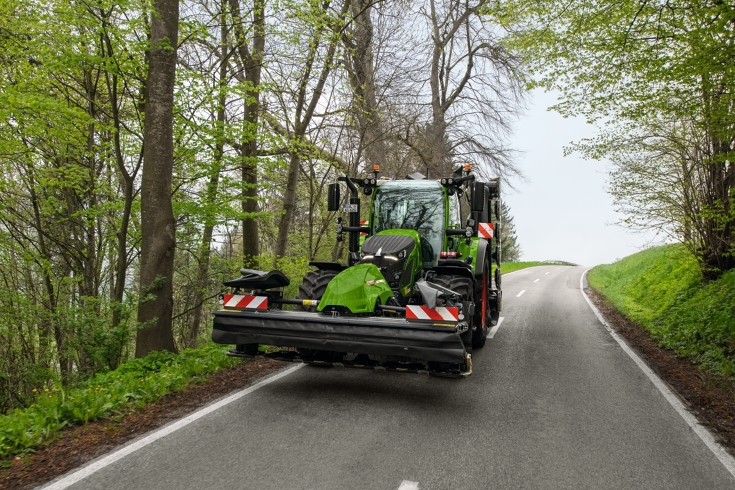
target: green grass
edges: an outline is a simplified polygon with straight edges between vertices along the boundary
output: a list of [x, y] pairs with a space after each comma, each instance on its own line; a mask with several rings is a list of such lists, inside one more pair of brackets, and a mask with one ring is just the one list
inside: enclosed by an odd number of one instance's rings
[[706, 283], [701, 282], [698, 264], [681, 246], [669, 245], [650, 249], [625, 258], [613, 264], [594, 267], [589, 274], [589, 282], [594, 288], [605, 296], [630, 319], [640, 324], [664, 347], [674, 350], [678, 355], [691, 358], [709, 372], [726, 377], [735, 376], [735, 270], [727, 272], [719, 280]]
[[37, 400], [28, 408], [15, 410], [0, 417], [0, 460], [5, 460], [4, 465], [8, 464], [7, 458], [32, 451], [34, 447], [52, 441], [63, 427], [128, 412], [155, 400], [171, 392], [181, 390], [191, 383], [202, 382], [208, 375], [220, 369], [240, 363], [240, 359], [226, 356], [227, 347], [213, 344], [198, 349], [187, 349], [177, 355], [166, 352], [155, 352], [144, 358], [131, 360], [113, 371], [97, 375], [78, 388], [69, 390], [59, 387], [39, 393]]
[[527, 262], [512, 262], [502, 263], [502, 272], [507, 273], [526, 268], [540, 265], [540, 261], [531, 261]]

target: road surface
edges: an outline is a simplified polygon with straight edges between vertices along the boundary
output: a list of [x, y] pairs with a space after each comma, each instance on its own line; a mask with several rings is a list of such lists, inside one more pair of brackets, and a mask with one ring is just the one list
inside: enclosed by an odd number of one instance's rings
[[[336, 489], [420, 490], [507, 488], [735, 489], [735, 478], [600, 323], [579, 290], [583, 267], [543, 266], [515, 272], [504, 277], [504, 319], [484, 348], [473, 354], [474, 374], [466, 379], [445, 379], [419, 375], [332, 368], [302, 367], [109, 464], [101, 461], [100, 468], [67, 488], [75, 489]], [[61, 478], [55, 488], [66, 488], [70, 480]]]

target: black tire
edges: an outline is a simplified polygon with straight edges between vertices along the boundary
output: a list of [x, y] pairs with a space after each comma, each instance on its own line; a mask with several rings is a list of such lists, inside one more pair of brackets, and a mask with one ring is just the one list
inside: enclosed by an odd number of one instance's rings
[[[328, 284], [338, 273], [337, 271], [325, 270], [318, 270], [307, 273], [299, 287], [299, 291], [297, 295], [297, 299], [303, 299], [320, 300], [324, 294]], [[306, 360], [316, 357], [324, 359], [337, 361], [342, 358], [342, 354], [310, 349], [303, 349], [299, 348], [298, 351], [302, 357]], [[300, 311], [316, 312], [316, 307], [310, 307], [299, 305], [295, 308]], [[332, 367], [330, 366], [317, 366], [318, 367]]]
[[491, 303], [491, 297], [490, 290], [492, 286], [491, 268], [489, 261], [483, 262], [482, 274], [475, 276], [474, 295], [475, 311], [472, 324], [476, 327], [473, 331], [472, 342], [473, 348], [481, 348], [485, 345], [488, 334], [492, 324], [492, 314], [495, 305]]
[[[463, 301], [474, 301], [473, 282], [469, 277], [458, 275], [438, 275], [429, 281], [449, 289], [461, 295]], [[469, 331], [461, 335], [463, 341], [468, 352], [471, 352], [472, 348], [474, 345], [474, 337], [471, 328]]]
[[[321, 299], [325, 292], [328, 284], [338, 273], [337, 271], [325, 270], [317, 270], [307, 273], [299, 287], [299, 291], [297, 295], [297, 299], [306, 299], [317, 300]], [[296, 309], [300, 311], [316, 312], [316, 307], [309, 307], [298, 305]]]

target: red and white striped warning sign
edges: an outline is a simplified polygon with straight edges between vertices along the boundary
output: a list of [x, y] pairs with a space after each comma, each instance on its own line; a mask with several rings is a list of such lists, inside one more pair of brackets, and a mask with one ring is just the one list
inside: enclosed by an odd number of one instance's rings
[[494, 223], [478, 223], [478, 237], [488, 239], [492, 239], [494, 235]]
[[408, 305], [406, 308], [406, 319], [413, 320], [451, 321], [456, 322], [458, 321], [459, 309], [456, 307], [437, 307], [432, 309], [425, 306], [413, 305]]
[[267, 310], [268, 306], [268, 298], [265, 296], [251, 296], [231, 294], [224, 294], [224, 307], [228, 308], [249, 309]]

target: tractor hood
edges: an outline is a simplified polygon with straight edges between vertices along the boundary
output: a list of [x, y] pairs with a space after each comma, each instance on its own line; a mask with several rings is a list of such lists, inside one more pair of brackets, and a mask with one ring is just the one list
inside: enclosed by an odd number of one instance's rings
[[376, 265], [387, 280], [390, 288], [398, 291], [402, 297], [409, 297], [413, 295], [414, 278], [422, 263], [421, 258], [420, 235], [414, 230], [392, 229], [382, 231], [366, 239], [362, 247], [361, 258], [360, 262], [364, 264], [368, 263]]
[[354, 314], [365, 313], [373, 313], [378, 298], [383, 305], [393, 294], [388, 283], [375, 264], [359, 264], [344, 270], [334, 277], [329, 283], [323, 296], [319, 302], [317, 310], [322, 312], [331, 310], [332, 307], [345, 308]]

